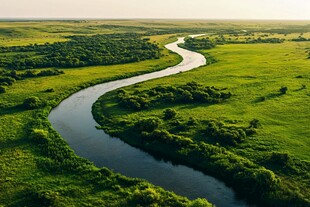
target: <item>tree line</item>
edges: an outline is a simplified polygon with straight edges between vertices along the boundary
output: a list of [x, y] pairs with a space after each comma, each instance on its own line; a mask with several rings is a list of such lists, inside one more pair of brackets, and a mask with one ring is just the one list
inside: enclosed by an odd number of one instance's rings
[[195, 82], [189, 82], [183, 85], [175, 86], [159, 86], [143, 91], [137, 91], [133, 94], [131, 94], [126, 91], [122, 89], [118, 90], [118, 102], [121, 106], [135, 110], [140, 110], [148, 108], [155, 105], [166, 103], [180, 103], [178, 104], [187, 103], [205, 103], [209, 104], [218, 103], [230, 98], [233, 95], [229, 92], [225, 92], [226, 89], [219, 89], [212, 86], [204, 86]]
[[267, 43], [274, 43], [272, 44], [279, 43], [283, 43], [285, 39], [275, 38], [261, 38], [261, 37], [250, 39], [252, 38], [249, 38], [243, 41], [241, 40], [233, 40], [230, 38], [226, 38], [222, 35], [220, 35], [213, 40], [212, 41], [209, 37], [203, 38], [187, 38], [182, 46], [188, 49], [192, 50], [196, 50], [211, 49], [215, 47], [217, 46], [215, 45], [232, 44], [248, 44]]
[[24, 46], [0, 47], [0, 67], [17, 70], [24, 69], [54, 67], [63, 67], [67, 68], [100, 65], [106, 65], [126, 63], [135, 62], [150, 59], [159, 58], [160, 54], [159, 47], [155, 44], [148, 42], [148, 39], [143, 39], [140, 35], [133, 33], [126, 33], [124, 34], [111, 34], [88, 36], [69, 36], [70, 40], [66, 42], [46, 43], [42, 45], [34, 44]]

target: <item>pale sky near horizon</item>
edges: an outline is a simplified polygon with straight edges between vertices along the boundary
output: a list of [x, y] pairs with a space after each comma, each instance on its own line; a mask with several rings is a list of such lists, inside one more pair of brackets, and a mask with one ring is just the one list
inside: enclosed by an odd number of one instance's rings
[[188, 18], [193, 19], [283, 19], [306, 20], [310, 20], [310, 0], [0, 0], [0, 18], [109, 18], [170, 18], [175, 19], [179, 18], [184, 19]]

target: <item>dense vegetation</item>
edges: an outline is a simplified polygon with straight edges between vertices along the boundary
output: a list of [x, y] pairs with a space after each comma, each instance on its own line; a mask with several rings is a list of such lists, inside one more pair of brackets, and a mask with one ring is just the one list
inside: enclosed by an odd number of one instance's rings
[[141, 39], [141, 36], [136, 34], [109, 34], [105, 35], [83, 36], [71, 36], [69, 41], [52, 43], [46, 43], [42, 45], [36, 44], [25, 46], [0, 47], [0, 67], [17, 70], [24, 69], [38, 68], [55, 67], [78, 67], [98, 65], [108, 65], [135, 62], [148, 59], [159, 58], [159, 49], [157, 45], [149, 43], [146, 39]]
[[0, 86], [5, 86], [14, 85], [12, 84], [19, 80], [23, 80], [29, 78], [39, 77], [48, 76], [55, 76], [63, 74], [65, 72], [57, 69], [48, 69], [39, 71], [39, 72], [35, 70], [27, 70], [24, 72], [19, 72], [19, 73], [15, 70], [8, 70], [0, 69]]
[[[97, 168], [90, 162], [77, 156], [51, 126], [47, 118], [52, 106], [56, 106], [60, 101], [72, 93], [83, 88], [97, 83], [156, 70], [177, 64], [180, 60], [177, 55], [171, 54], [167, 56], [168, 52], [165, 48], [162, 52], [164, 56], [160, 59], [119, 66], [93, 67], [84, 67], [83, 70], [79, 69], [68, 70], [60, 76], [49, 76], [51, 70], [36, 71], [32, 70], [12, 72], [18, 77], [12, 86], [1, 86], [1, 90], [6, 90], [5, 94], [1, 93], [0, 106], [0, 158], [0, 206], [7, 206], [129, 206], [207, 206], [211, 206], [205, 199], [199, 199], [192, 201], [161, 189], [141, 180], [128, 178], [113, 172], [105, 168]], [[151, 39], [159, 43], [161, 48], [168, 42], [174, 40], [166, 36], [151, 37]], [[11, 71], [3, 70], [2, 75], [12, 76]], [[39, 73], [46, 75], [36, 78]]]
[[133, 94], [129, 94], [124, 90], [118, 90], [118, 94], [119, 104], [132, 109], [139, 110], [144, 109], [163, 103], [199, 103], [204, 103], [208, 104], [219, 103], [231, 97], [232, 94], [229, 92], [223, 92], [227, 89], [218, 89], [213, 86], [204, 86], [195, 82], [189, 82], [184, 85], [176, 86], [178, 87], [172, 86], [165, 87], [159, 86], [146, 91], [137, 91]]
[[[186, 38], [185, 42], [182, 46], [188, 49], [193, 50], [200, 50], [211, 49], [215, 47], [217, 46], [215, 45], [232, 44], [248, 44], [267, 43], [283, 43], [285, 39], [275, 38], [263, 38], [259, 37], [257, 38], [253, 38], [249, 37], [243, 40], [235, 39], [237, 40], [232, 40], [232, 38], [230, 38], [226, 39], [223, 35], [220, 35], [212, 39], [208, 38], [210, 37], [200, 38]], [[295, 40], [293, 39], [293, 41], [297, 41]]]
[[[167, 108], [158, 117], [153, 116], [146, 118], [138, 118], [134, 121], [119, 119], [114, 119], [108, 111], [107, 106], [111, 99], [120, 101], [119, 107], [124, 108], [137, 109], [135, 106], [128, 103], [124, 104], [121, 98], [126, 94], [122, 89], [113, 93], [112, 97], [109, 96], [107, 101], [104, 96], [96, 102], [93, 109], [96, 120], [101, 123], [105, 131], [115, 136], [120, 137], [129, 143], [162, 156], [166, 156], [171, 159], [175, 159], [200, 169], [223, 180], [228, 184], [234, 187], [238, 193], [250, 200], [265, 206], [284, 206], [291, 205], [302, 206], [308, 203], [302, 196], [286, 188], [281, 181], [282, 180], [271, 171], [263, 167], [258, 165], [247, 159], [230, 152], [221, 146], [235, 146], [244, 141], [247, 137], [256, 133], [259, 126], [259, 120], [254, 119], [246, 126], [239, 126], [231, 120], [227, 120], [228, 124], [214, 120], [196, 120], [192, 117], [188, 118], [181, 118], [177, 116], [178, 112], [173, 109]], [[159, 100], [155, 99], [157, 104], [161, 108], [172, 103], [164, 98]], [[270, 158], [276, 162], [283, 162], [286, 158], [283, 156], [275, 154]], [[135, 91], [135, 93], [140, 94], [145, 97], [145, 94], [154, 94], [155, 90], [153, 88], [147, 91]], [[186, 137], [186, 131], [195, 131], [194, 137]], [[202, 86], [195, 83], [188, 83], [182, 87], [188, 86]], [[189, 102], [186, 99], [182, 104], [190, 104], [196, 102]], [[166, 87], [170, 89], [172, 88], [183, 88], [181, 87]], [[161, 93], [158, 97], [165, 97]], [[100, 112], [105, 111], [103, 117]], [[138, 107], [139, 110], [146, 108]], [[131, 95], [125, 95], [127, 98]], [[156, 105], [151, 105], [156, 108]]]

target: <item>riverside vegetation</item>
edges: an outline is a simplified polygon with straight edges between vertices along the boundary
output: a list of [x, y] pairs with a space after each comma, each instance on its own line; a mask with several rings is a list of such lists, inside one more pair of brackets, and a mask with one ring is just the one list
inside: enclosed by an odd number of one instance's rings
[[[254, 35], [255, 41], [241, 42], [224, 41], [224, 35], [209, 35], [197, 38], [188, 38], [182, 47], [198, 51], [205, 55], [208, 60], [209, 65], [195, 70], [172, 76], [150, 81], [110, 92], [100, 98], [93, 107], [93, 114], [104, 130], [110, 134], [120, 138], [132, 145], [140, 147], [155, 154], [163, 156], [194, 167], [223, 180], [237, 191], [240, 196], [262, 206], [309, 206], [310, 165], [309, 160], [309, 131], [308, 127], [309, 117], [309, 110], [306, 103], [310, 100], [306, 85], [310, 76], [308, 69], [310, 65], [308, 54], [309, 43], [287, 38], [287, 34], [239, 34], [240, 36], [250, 37]], [[256, 39], [258, 35], [263, 37]]]
[[[273, 44], [215, 44], [215, 49], [199, 51], [211, 60], [209, 66], [168, 78], [180, 84], [172, 85], [165, 83], [167, 78], [133, 86], [104, 96], [95, 106], [95, 117], [109, 133], [119, 135], [128, 142], [159, 153], [164, 149], [169, 153], [168, 157], [193, 165], [193, 159], [198, 161], [196, 166], [202, 170], [209, 166], [211, 174], [216, 174], [232, 186], [240, 185], [238, 192], [245, 193], [245, 189], [249, 189], [248, 196], [257, 193], [260, 202], [267, 202], [271, 205], [308, 205], [309, 190], [309, 160], [307, 136], [308, 111], [306, 106], [308, 73], [306, 69], [309, 65], [309, 44], [298, 37], [309, 38], [307, 23], [299, 22], [289, 22], [277, 30], [271, 29], [279, 23], [248, 22], [168, 21], [114, 21], [46, 21], [0, 22], [1, 67], [0, 108], [0, 206], [187, 206], [211, 206], [204, 198], [191, 201], [141, 180], [124, 177], [105, 168], [98, 168], [88, 161], [75, 155], [65, 142], [52, 128], [47, 119], [49, 111], [67, 96], [90, 85], [162, 69], [180, 62], [180, 57], [164, 49], [164, 45], [185, 33], [213, 33], [208, 36], [211, 40], [222, 36], [242, 39], [247, 37], [243, 30], [257, 38], [268, 33], [271, 38], [285, 39], [283, 43]], [[96, 50], [98, 59], [84, 59], [90, 50], [83, 46], [94, 47], [93, 40], [100, 41], [111, 57], [103, 60], [104, 51]], [[125, 131], [142, 139], [133, 140], [123, 135]], [[58, 54], [47, 54], [44, 49], [57, 49]], [[127, 51], [138, 51], [139, 56], [128, 56]], [[132, 108], [124, 108], [123, 101], [132, 103]], [[296, 123], [296, 108], [302, 114]], [[284, 93], [279, 91], [281, 87], [287, 87]], [[71, 50], [78, 45], [81, 51]], [[106, 37], [112, 37], [112, 42], [106, 41]], [[110, 43], [115, 47], [115, 51], [111, 51]], [[252, 69], [260, 64], [260, 70]], [[130, 49], [129, 44], [133, 43], [135, 47]], [[141, 90], [142, 96], [134, 91]], [[158, 83], [164, 87], [158, 89]], [[114, 56], [121, 56], [116, 61]], [[250, 107], [255, 108], [249, 113]], [[292, 41], [297, 38], [301, 41]]]

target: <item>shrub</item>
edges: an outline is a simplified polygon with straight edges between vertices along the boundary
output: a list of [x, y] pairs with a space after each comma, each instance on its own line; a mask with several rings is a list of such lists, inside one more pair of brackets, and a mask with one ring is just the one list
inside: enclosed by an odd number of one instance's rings
[[290, 158], [288, 153], [274, 152], [272, 152], [270, 158], [270, 162], [271, 162], [275, 164], [277, 164], [281, 166], [285, 166], [289, 160]]
[[48, 131], [41, 129], [32, 129], [32, 131], [30, 135], [30, 138], [39, 143], [46, 143], [48, 139]]
[[39, 98], [34, 96], [32, 97], [30, 97], [24, 100], [23, 105], [24, 108], [27, 109], [32, 109], [39, 108], [41, 106], [41, 102]]
[[6, 88], [2, 86], [0, 86], [0, 93], [5, 93], [6, 92]]
[[197, 199], [193, 201], [192, 202], [189, 206], [190, 207], [210, 207], [214, 206], [207, 201], [207, 200], [200, 198]]
[[136, 189], [133, 193], [132, 202], [135, 204], [139, 204], [143, 206], [151, 206], [151, 204], [156, 203], [160, 201], [160, 195], [155, 189], [151, 188], [147, 188], [143, 190]]
[[170, 108], [166, 109], [163, 111], [164, 115], [164, 119], [167, 120], [171, 119], [176, 117], [177, 113], [174, 109], [173, 109]]
[[211, 120], [207, 123], [206, 131], [205, 131], [207, 136], [214, 139], [220, 143], [220, 144], [227, 145], [235, 145], [245, 140], [246, 136], [251, 134], [246, 128], [234, 126], [227, 126], [220, 122], [219, 122]]
[[54, 92], [55, 91], [54, 88], [49, 88], [44, 91], [44, 92], [51, 93], [49, 92]]
[[288, 89], [286, 86], [282, 86], [279, 91], [280, 91], [281, 94], [286, 94]]
[[155, 117], [153, 118], [148, 118], [142, 119], [135, 124], [135, 128], [140, 131], [152, 132], [153, 131], [156, 129], [157, 129], [161, 122], [161, 120]]
[[14, 85], [12, 84], [16, 82], [16, 80], [14, 78], [10, 77], [0, 77], [0, 85]]
[[34, 70], [26, 70], [22, 75], [22, 77], [31, 78], [32, 77], [36, 77], [36, 71]]
[[43, 70], [38, 73], [37, 76], [54, 76], [62, 74], [64, 74], [64, 72], [60, 70], [54, 69], [50, 69], [46, 70]]
[[254, 120], [250, 121], [250, 125], [249, 128], [255, 128], [256, 129], [260, 127], [260, 123], [258, 119], [252, 119]]

